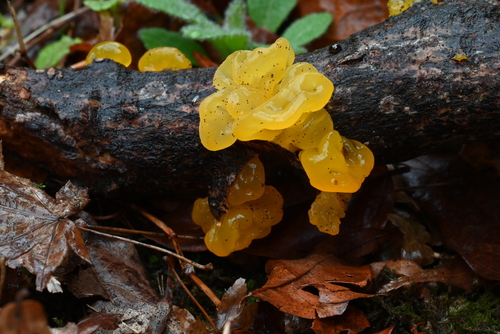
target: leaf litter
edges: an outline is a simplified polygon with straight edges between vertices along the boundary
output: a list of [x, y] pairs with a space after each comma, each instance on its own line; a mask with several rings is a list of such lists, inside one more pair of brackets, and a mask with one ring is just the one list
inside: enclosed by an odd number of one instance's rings
[[[478, 281], [475, 272], [484, 278], [498, 280], [498, 217], [498, 177], [490, 171], [472, 169], [454, 156], [429, 155], [407, 162], [412, 171], [402, 174], [410, 193], [422, 212], [422, 217], [405, 215], [396, 202], [392, 178], [369, 179], [350, 204], [348, 215], [343, 221], [340, 235], [323, 240], [315, 230], [299, 230], [307, 219], [291, 213], [293, 226], [278, 225], [274, 230], [279, 238], [258, 240], [256, 254], [274, 258], [267, 265], [269, 280], [263, 287], [253, 292], [253, 296], [262, 295], [259, 303], [248, 302], [245, 283], [239, 279], [225, 292], [217, 315], [219, 328], [231, 320], [234, 329], [245, 330], [250, 323], [253, 330], [273, 328], [277, 319], [265, 318], [263, 312], [276, 318], [301, 319], [273, 309], [265, 300], [283, 311], [314, 319], [304, 331], [312, 329], [317, 333], [361, 332], [367, 325], [367, 318], [361, 310], [351, 305], [359, 298], [367, 298], [377, 293], [390, 294], [416, 283], [443, 282], [470, 291]], [[93, 265], [70, 277], [77, 278], [71, 290], [78, 286], [78, 296], [101, 296], [109, 301], [102, 300], [93, 306], [106, 312], [118, 312], [123, 332], [135, 330], [156, 332], [164, 325], [172, 333], [209, 333], [204, 323], [185, 310], [172, 305], [155, 291], [134, 247], [120, 242], [88, 235], [86, 246], [78, 229], [81, 220], [69, 218], [85, 206], [77, 193], [74, 189], [70, 191], [61, 190], [60, 196], [53, 199], [29, 181], [11, 176], [5, 186], [0, 186], [0, 253], [8, 259], [7, 264], [12, 267], [23, 266], [36, 275], [37, 290], [58, 285], [55, 279], [71, 269], [65, 266], [73, 257], [88, 263], [92, 259]], [[360, 17], [372, 16], [381, 21], [386, 14], [363, 6], [351, 7], [364, 1], [355, 1], [350, 5], [343, 1], [315, 1], [314, 6], [305, 1], [299, 1], [299, 11], [335, 4], [336, 20], [327, 37], [331, 42], [348, 36]], [[397, 277], [375, 291], [370, 286], [385, 269]], [[431, 257], [429, 245], [442, 251], [442, 245], [461, 255], [465, 260], [445, 254]], [[330, 244], [330, 253], [310, 252], [320, 239]], [[424, 228], [440, 230], [438, 240], [430, 241]], [[402, 329], [391, 326], [378, 328], [379, 333], [387, 334]], [[292, 332], [291, 328], [277, 326], [275, 332]], [[253, 319], [244, 318], [246, 310], [255, 315]], [[437, 259], [442, 264], [432, 267], [429, 262]], [[412, 258], [403, 252], [422, 254]], [[90, 315], [98, 319], [103, 313], [97, 312]], [[103, 317], [114, 319], [113, 314], [104, 313]], [[76, 333], [73, 326], [71, 330], [68, 323], [68, 333]], [[352, 11], [360, 11], [364, 15], [353, 15]], [[138, 327], [145, 318], [147, 326]], [[131, 11], [130, 23], [136, 12]], [[410, 329], [417, 332], [417, 324]], [[167, 314], [171, 319], [165, 324]]]
[[68, 218], [83, 209], [89, 200], [87, 191], [78, 188], [69, 182], [57, 193], [55, 199], [49, 196], [29, 180], [18, 177], [2, 170], [0, 174], [0, 255], [6, 258], [6, 265], [12, 268], [22, 266], [32, 273], [36, 275], [36, 290], [41, 291], [46, 287], [55, 292], [62, 291], [54, 275], [65, 275], [71, 266], [65, 267], [72, 253], [85, 262], [90, 263], [90, 258], [85, 243], [77, 226], [82, 220], [73, 221]]

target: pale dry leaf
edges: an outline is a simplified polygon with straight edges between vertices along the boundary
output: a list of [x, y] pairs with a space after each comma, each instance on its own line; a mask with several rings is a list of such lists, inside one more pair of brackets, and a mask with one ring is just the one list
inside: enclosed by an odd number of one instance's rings
[[[218, 310], [218, 315], [216, 323], [217, 328], [221, 331], [227, 321], [232, 321], [238, 317], [242, 312], [246, 304], [241, 301], [246, 297], [247, 293], [247, 287], [246, 289], [245, 279], [239, 277], [234, 283], [225, 293], [221, 299], [221, 303]], [[238, 328], [234, 328], [232, 325], [232, 329], [240, 329]]]
[[29, 180], [15, 176], [5, 171], [0, 171], [0, 255], [7, 259], [6, 264], [12, 268], [23, 266], [29, 271], [37, 276], [36, 281], [36, 290], [41, 291], [45, 288], [55, 272], [64, 265], [71, 253], [90, 263], [90, 258], [83, 239], [76, 224], [84, 223], [81, 219], [74, 222], [67, 217], [80, 211], [89, 201], [87, 191], [78, 188], [69, 182], [57, 193], [56, 200], [48, 195]]

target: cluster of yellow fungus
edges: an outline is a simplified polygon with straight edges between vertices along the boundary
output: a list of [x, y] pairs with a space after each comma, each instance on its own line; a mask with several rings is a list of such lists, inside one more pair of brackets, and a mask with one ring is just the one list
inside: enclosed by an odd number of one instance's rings
[[343, 193], [321, 192], [316, 198], [308, 212], [310, 223], [316, 226], [322, 232], [334, 235], [339, 234], [340, 218], [345, 218], [345, 212], [348, 203], [352, 195], [350, 194]]
[[[172, 47], [159, 47], [147, 51], [140, 59], [138, 63], [138, 67], [140, 71], [162, 71], [167, 69], [172, 70], [191, 68], [192, 66], [191, 62], [187, 59], [185, 55], [177, 49]], [[104, 58], [113, 60], [118, 63], [122, 64], [126, 67], [130, 65], [132, 58], [128, 49], [122, 43], [111, 41], [106, 41], [95, 45], [90, 51], [87, 56], [86, 63], [88, 65], [96, 59]]]
[[372, 169], [374, 161], [371, 151], [361, 143], [341, 137], [334, 127], [330, 116], [323, 108], [329, 100], [333, 92], [334, 88], [330, 80], [308, 63], [293, 63], [295, 56], [287, 40], [282, 37], [268, 48], [258, 48], [252, 51], [238, 51], [229, 56], [214, 74], [214, 85], [218, 91], [205, 99], [200, 106], [200, 140], [207, 149], [215, 151], [228, 147], [236, 141], [263, 140], [272, 141], [293, 152], [301, 150], [299, 157], [312, 185], [319, 190], [331, 192], [355, 192]]
[[[290, 151], [298, 153], [299, 159], [313, 186], [321, 191], [312, 205], [309, 212], [310, 222], [326, 233], [337, 234], [340, 222], [352, 193], [357, 191], [374, 166], [374, 158], [372, 152], [364, 145], [354, 140], [344, 138], [335, 130], [333, 122], [329, 114], [324, 108], [333, 93], [334, 85], [310, 63], [294, 63], [295, 56], [287, 40], [282, 37], [268, 48], [258, 48], [252, 51], [238, 51], [229, 56], [216, 71], [213, 84], [218, 91], [205, 99], [200, 106], [200, 140], [207, 149], [214, 151], [230, 147], [235, 141], [264, 140], [271, 141]], [[208, 201], [205, 208], [200, 207], [201, 202], [197, 202], [193, 211], [193, 218], [200, 212], [208, 210]], [[216, 230], [212, 229], [207, 233], [206, 244], [218, 238]]]
[[203, 144], [207, 149], [214, 151], [223, 149], [230, 146], [237, 140], [247, 141], [252, 140], [272, 140], [284, 130], [294, 125], [305, 114], [321, 109], [328, 101], [333, 91], [333, 83], [308, 63], [297, 63], [292, 66], [295, 56], [287, 39], [281, 38], [268, 48], [258, 48], [252, 51], [238, 51], [229, 56], [220, 66], [214, 75], [214, 85], [218, 92], [206, 98], [200, 106], [200, 137]]
[[253, 240], [265, 237], [270, 233], [271, 227], [281, 221], [283, 213], [282, 209], [283, 203], [282, 197], [274, 187], [265, 185], [265, 179], [264, 168], [258, 157], [254, 157], [244, 166], [231, 186], [228, 198], [229, 210], [218, 220], [212, 215], [207, 198], [195, 200], [192, 217], [195, 223], [201, 226], [205, 234], [205, 244], [211, 252], [219, 256], [226, 256], [235, 251], [247, 248]]
[[[413, 3], [421, 1], [422, 0], [389, 0], [387, 4], [388, 9], [389, 13], [389, 16], [395, 16], [400, 14], [405, 11], [412, 6]], [[431, 1], [437, 4], [439, 0], [433, 0]]]

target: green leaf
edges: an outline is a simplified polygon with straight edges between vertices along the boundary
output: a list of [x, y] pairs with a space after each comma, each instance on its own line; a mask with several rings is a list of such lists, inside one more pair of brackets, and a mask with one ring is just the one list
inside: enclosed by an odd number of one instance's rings
[[115, 6], [119, 3], [124, 1], [126, 0], [84, 0], [84, 5], [88, 7], [94, 11], [102, 11], [107, 10]]
[[245, 4], [243, 0], [233, 0], [229, 5], [226, 10], [225, 15], [224, 25], [224, 29], [236, 29], [245, 30], [246, 27], [245, 22], [246, 9]]
[[299, 46], [291, 44], [293, 50], [296, 55], [299, 54], [307, 53], [308, 51], [305, 47], [301, 46]]
[[168, 31], [162, 28], [145, 28], [140, 30], [139, 31], [139, 36], [147, 49], [150, 49], [163, 46], [174, 47], [180, 50], [193, 64], [198, 65], [193, 56], [194, 50], [206, 55], [205, 51], [198, 42], [184, 37], [180, 34], [176, 32]]
[[135, 1], [147, 7], [154, 9], [159, 10], [188, 22], [201, 25], [217, 25], [209, 20], [198, 7], [186, 1], [180, 0], [137, 0]]
[[248, 48], [248, 44], [249, 36], [246, 34], [241, 35], [236, 34], [232, 35], [228, 35], [217, 38], [210, 39], [210, 41], [216, 48], [221, 56], [225, 58], [232, 53], [239, 50], [244, 50]]
[[12, 28], [14, 27], [13, 20], [11, 18], [7, 18], [3, 15], [0, 12], [0, 28]]
[[46, 45], [39, 53], [37, 58], [35, 62], [35, 66], [39, 69], [43, 69], [47, 68], [52, 67], [58, 64], [61, 59], [67, 55], [70, 51], [70, 47], [75, 44], [81, 43], [83, 41], [79, 38], [72, 38], [68, 36], [63, 35], [60, 40], [50, 44]]
[[237, 29], [230, 29], [232, 30], [224, 29], [219, 26], [209, 27], [201, 25], [187, 25], [182, 28], [181, 31], [183, 35], [189, 38], [200, 40], [204, 40], [223, 37], [233, 35], [244, 35], [249, 36], [249, 33], [243, 30]]
[[224, 29], [219, 26], [207, 28], [207, 27], [196, 25], [189, 25], [182, 28], [181, 31], [185, 37], [200, 40], [208, 40], [214, 45], [221, 56], [226, 57], [233, 52], [238, 50], [247, 49], [250, 38], [250, 33], [244, 30], [238, 29]]
[[290, 43], [294, 49], [294, 51], [296, 47], [302, 46], [308, 43], [322, 35], [325, 32], [332, 21], [332, 15], [329, 13], [313, 13], [301, 18], [302, 19], [297, 20], [290, 25], [283, 34], [282, 37], [286, 38]]
[[296, 4], [298, 0], [248, 0], [247, 2], [249, 14], [250, 16], [257, 26], [265, 28], [273, 32], [276, 32], [280, 26], [287, 17]]

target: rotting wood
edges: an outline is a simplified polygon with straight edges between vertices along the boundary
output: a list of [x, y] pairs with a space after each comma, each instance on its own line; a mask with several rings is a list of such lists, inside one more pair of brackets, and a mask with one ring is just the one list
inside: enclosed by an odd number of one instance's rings
[[[126, 69], [110, 61], [102, 61], [78, 72], [69, 69], [41, 71], [4, 67], [0, 70], [0, 136], [4, 141], [5, 151], [42, 166], [61, 179], [68, 179], [91, 188], [94, 193], [106, 194], [120, 192], [140, 194], [161, 192], [179, 196], [197, 196], [205, 193], [207, 186], [211, 186], [215, 198], [222, 196], [217, 185], [230, 183], [241, 166], [256, 152], [262, 156], [270, 177], [303, 179], [303, 174], [294, 156], [269, 143], [241, 143], [220, 152], [209, 152], [201, 146], [198, 136], [198, 107], [203, 98], [214, 92], [211, 82], [215, 68], [192, 69], [175, 72], [143, 73]], [[476, 139], [500, 135], [500, 6], [497, 1], [449, 1], [435, 6], [429, 1], [419, 3], [406, 12], [339, 42], [335, 48], [326, 48], [297, 57], [297, 61], [309, 61], [334, 82], [336, 92], [326, 107], [342, 135], [367, 143], [374, 152], [378, 163], [399, 162], [434, 150], [461, 144]], [[467, 60], [457, 61], [452, 58], [456, 54], [466, 54]]]

